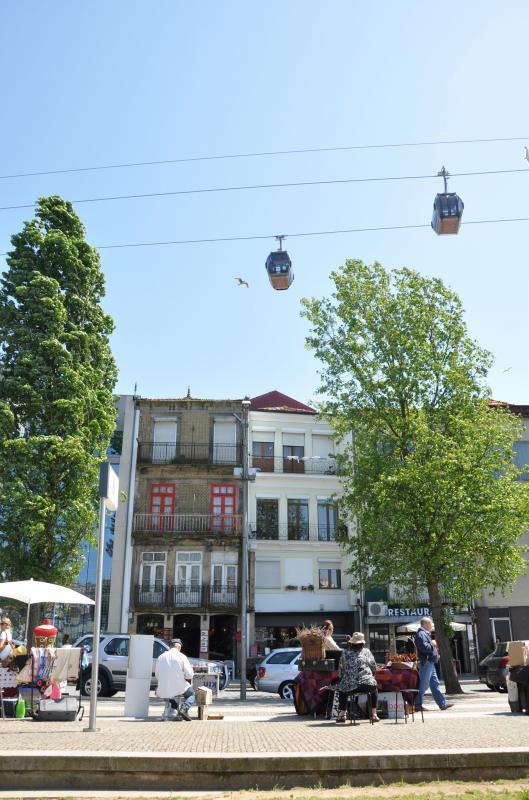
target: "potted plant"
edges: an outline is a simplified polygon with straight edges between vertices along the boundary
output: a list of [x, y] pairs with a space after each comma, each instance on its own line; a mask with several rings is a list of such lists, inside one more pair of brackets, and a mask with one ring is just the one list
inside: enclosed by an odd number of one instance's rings
[[295, 585], [286, 585], [285, 588], [285, 590], [290, 591], [297, 590], [299, 586]]

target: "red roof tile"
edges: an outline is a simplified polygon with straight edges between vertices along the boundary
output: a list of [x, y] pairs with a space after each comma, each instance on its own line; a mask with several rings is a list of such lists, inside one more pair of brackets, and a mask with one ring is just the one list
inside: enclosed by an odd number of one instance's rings
[[316, 410], [307, 405], [296, 400], [276, 390], [271, 391], [251, 399], [251, 410], [270, 411], [289, 413], [298, 413], [317, 414]]

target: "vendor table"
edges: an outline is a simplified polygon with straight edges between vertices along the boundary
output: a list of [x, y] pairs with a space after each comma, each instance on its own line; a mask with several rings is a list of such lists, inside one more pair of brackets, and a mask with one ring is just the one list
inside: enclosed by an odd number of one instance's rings
[[[338, 683], [340, 675], [338, 670], [321, 672], [304, 670], [299, 672], [294, 681], [294, 704], [298, 715], [323, 715], [327, 709], [330, 685]], [[397, 721], [397, 708], [398, 696], [402, 693], [404, 716], [407, 723], [408, 704], [414, 707], [414, 698], [418, 691], [419, 677], [417, 670], [406, 667], [379, 667], [376, 671], [377, 688], [379, 692], [394, 693], [396, 710], [395, 719]]]

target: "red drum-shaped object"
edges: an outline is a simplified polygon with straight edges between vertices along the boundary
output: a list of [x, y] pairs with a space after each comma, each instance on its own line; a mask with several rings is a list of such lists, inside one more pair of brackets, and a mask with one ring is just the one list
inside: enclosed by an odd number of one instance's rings
[[36, 626], [34, 629], [34, 635], [37, 646], [47, 646], [54, 645], [58, 631], [56, 627], [52, 625], [50, 620], [46, 618], [41, 625]]

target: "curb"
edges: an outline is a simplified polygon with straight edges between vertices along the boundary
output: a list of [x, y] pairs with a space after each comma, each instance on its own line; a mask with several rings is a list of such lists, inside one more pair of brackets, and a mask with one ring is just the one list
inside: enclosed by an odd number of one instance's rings
[[9, 760], [9, 768], [3, 775], [3, 789], [71, 789], [74, 782], [76, 789], [97, 790], [232, 790], [254, 788], [265, 790], [319, 785], [331, 789], [348, 783], [353, 786], [377, 785], [404, 780], [409, 783], [425, 781], [514, 779], [529, 776], [529, 747], [499, 751], [490, 749], [460, 752], [454, 750], [413, 752], [326, 754], [303, 753], [286, 755], [250, 754], [156, 754], [138, 753], [107, 755], [96, 753], [57, 754], [52, 752], [35, 754], [3, 753]]

